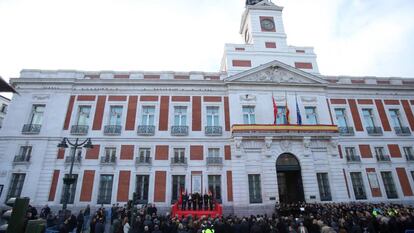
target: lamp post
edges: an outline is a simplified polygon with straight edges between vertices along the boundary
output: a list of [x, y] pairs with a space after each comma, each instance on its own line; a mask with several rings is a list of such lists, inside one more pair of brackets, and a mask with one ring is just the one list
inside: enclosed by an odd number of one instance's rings
[[65, 149], [69, 147], [68, 144], [71, 146], [72, 150], [70, 168], [69, 173], [67, 177], [64, 176], [63, 181], [65, 186], [64, 190], [63, 203], [62, 210], [66, 210], [69, 197], [69, 191], [70, 185], [74, 184], [75, 180], [72, 173], [75, 160], [76, 152], [79, 147], [82, 147], [88, 149], [92, 149], [93, 147], [92, 142], [90, 138], [88, 138], [83, 141], [80, 140], [82, 139], [77, 138], [76, 137], [75, 142], [71, 142], [68, 138], [64, 137], [57, 147], [61, 149]]

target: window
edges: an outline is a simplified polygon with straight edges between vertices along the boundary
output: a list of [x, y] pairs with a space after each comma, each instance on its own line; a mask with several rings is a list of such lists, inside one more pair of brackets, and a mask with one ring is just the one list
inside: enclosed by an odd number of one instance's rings
[[372, 109], [362, 109], [364, 121], [367, 127], [375, 127], [374, 117], [373, 114]]
[[221, 201], [221, 176], [219, 175], [209, 175], [208, 178], [208, 188], [211, 193], [212, 193], [213, 199]]
[[[72, 204], [74, 203], [75, 193], [76, 195], [76, 190], [78, 175], [76, 174], [72, 174], [73, 178], [75, 178], [75, 182], [69, 186], [69, 194], [67, 204]], [[63, 203], [65, 192], [66, 185], [64, 184], [63, 183], [61, 198], [61, 204]], [[70, 175], [66, 174], [65, 173], [65, 177], [67, 177]]]
[[361, 200], [366, 199], [366, 195], [363, 181], [361, 172], [351, 172], [350, 174], [354, 192], [356, 200]]
[[377, 156], [382, 157], [385, 155], [384, 150], [384, 148], [382, 147], [375, 147], [374, 149]]
[[185, 149], [183, 148], [174, 148], [174, 162], [178, 163], [180, 162], [184, 162], [185, 160]]
[[287, 124], [286, 117], [286, 108], [281, 106], [282, 107], [277, 107], [277, 111], [276, 124]]
[[403, 127], [401, 119], [400, 113], [398, 109], [390, 109], [389, 112], [391, 119], [392, 125], [395, 127]]
[[345, 153], [347, 157], [356, 157], [356, 155], [355, 148], [353, 147], [345, 147]]
[[172, 178], [172, 200], [171, 198], [172, 203], [175, 203], [178, 199], [180, 195], [180, 191], [181, 193], [184, 189], [185, 191], [185, 175], [173, 175]]
[[317, 178], [319, 190], [320, 198], [321, 201], [331, 201], [332, 199], [330, 189], [329, 181], [328, 177], [328, 173], [317, 173]]
[[150, 148], [139, 148], [139, 161], [142, 162], [149, 162], [150, 160], [150, 156], [151, 152]]
[[100, 178], [99, 191], [98, 200], [97, 204], [111, 204], [112, 191], [113, 181], [113, 175], [101, 175]]
[[347, 123], [345, 109], [343, 108], [336, 108], [335, 111], [337, 122], [338, 126], [341, 127], [348, 127], [348, 124]]
[[3, 113], [7, 113], [7, 107], [9, 107], [5, 104], [2, 104], [0, 111]]
[[20, 197], [22, 190], [26, 174], [20, 173], [13, 173], [12, 176], [8, 192], [7, 196], [6, 201], [13, 197]]
[[143, 106], [142, 111], [142, 120], [141, 124], [143, 125], [150, 126], [154, 125], [155, 107], [153, 106]]
[[318, 124], [317, 116], [316, 111], [316, 107], [305, 107], [305, 111], [306, 117], [308, 124], [310, 124], [314, 125]]
[[79, 106], [78, 112], [77, 125], [88, 125], [88, 123], [90, 115], [91, 110], [91, 106]]
[[121, 125], [121, 120], [123, 108], [122, 106], [110, 106], [110, 110], [109, 125], [114, 125], [118, 126]]
[[177, 126], [186, 126], [187, 124], [187, 107], [185, 106], [175, 106], [174, 109], [174, 125]]
[[42, 123], [43, 116], [45, 107], [45, 105], [33, 105], [31, 114], [29, 124], [34, 125], [41, 125]]
[[112, 157], [113, 158], [116, 158], [116, 148], [114, 147], [105, 147], [105, 159], [106, 161], [110, 161]]
[[210, 106], [208, 107], [207, 108], [207, 126], [219, 126], [219, 107]]
[[17, 155], [20, 162], [21, 161], [30, 161], [32, 149], [32, 146], [21, 146], [19, 150], [19, 154]]
[[208, 148], [208, 157], [219, 157], [220, 155], [220, 149], [218, 148]]
[[[75, 154], [75, 162], [80, 162], [82, 154], [82, 148], [77, 148], [77, 150]], [[72, 160], [70, 159], [74, 153], [74, 148], [72, 147], [70, 148], [70, 152], [71, 153], [67, 154], [66, 159], [68, 159], [68, 162]]]
[[0, 128], [2, 128], [2, 126], [4, 118], [2, 117], [0, 117]]
[[147, 204], [148, 202], [149, 183], [149, 175], [137, 175], [136, 186], [136, 191], [138, 204]]
[[386, 193], [388, 199], [393, 199], [398, 198], [398, 196], [391, 172], [381, 172], [381, 174], [385, 189]]
[[243, 106], [242, 110], [243, 112], [243, 123], [246, 124], [255, 124], [255, 107], [253, 106]]
[[262, 203], [261, 186], [260, 175], [258, 174], [250, 174], [248, 175], [249, 189], [249, 195], [250, 203]]
[[404, 153], [406, 157], [407, 160], [412, 161], [414, 160], [414, 154], [413, 147], [403, 147]]

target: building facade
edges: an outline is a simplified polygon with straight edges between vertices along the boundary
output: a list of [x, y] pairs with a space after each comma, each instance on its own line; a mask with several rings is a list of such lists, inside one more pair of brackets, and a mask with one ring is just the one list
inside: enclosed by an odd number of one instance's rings
[[8, 98], [1, 95], [0, 96], [0, 130], [3, 124], [3, 121], [5, 117], [5, 116], [7, 113], [8, 106], [10, 102], [10, 98], [9, 100]]
[[[341, 202], [356, 201], [412, 203], [414, 182], [414, 114], [414, 79], [374, 77], [323, 76], [319, 72], [313, 48], [288, 46], [282, 20], [282, 8], [268, 1], [248, 1], [242, 17], [240, 32], [245, 40], [245, 44], [226, 44], [220, 72], [120, 72], [110, 71], [100, 72], [55, 70], [22, 70], [20, 77], [11, 80], [19, 94], [13, 96], [0, 136], [0, 183], [3, 187], [0, 202], [14, 196], [29, 196], [35, 205], [60, 206], [63, 192], [63, 177], [68, 174], [72, 151], [75, 155], [74, 173], [78, 180], [70, 187], [69, 208], [80, 208], [88, 204], [94, 206], [128, 202], [136, 191], [140, 203], [155, 203], [162, 211], [168, 211], [182, 189], [192, 192], [205, 192], [209, 190], [222, 202], [225, 211], [239, 214], [272, 212], [276, 202]], [[75, 151], [56, 148], [63, 137], [74, 138], [91, 138], [95, 148]]]

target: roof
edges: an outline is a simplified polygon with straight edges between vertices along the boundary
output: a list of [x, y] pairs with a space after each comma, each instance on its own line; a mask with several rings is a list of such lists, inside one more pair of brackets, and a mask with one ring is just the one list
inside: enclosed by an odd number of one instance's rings
[[0, 76], [0, 92], [8, 92], [17, 93], [17, 91], [7, 82]]

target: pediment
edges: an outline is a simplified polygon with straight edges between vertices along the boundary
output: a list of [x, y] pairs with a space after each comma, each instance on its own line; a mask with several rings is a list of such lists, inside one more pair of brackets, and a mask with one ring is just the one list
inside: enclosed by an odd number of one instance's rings
[[229, 77], [224, 81], [231, 82], [241, 82], [264, 83], [273, 83], [280, 84], [284, 83], [297, 84], [326, 84], [326, 81], [314, 75], [295, 68], [283, 63], [277, 61], [273, 61], [268, 63], [251, 69]]

